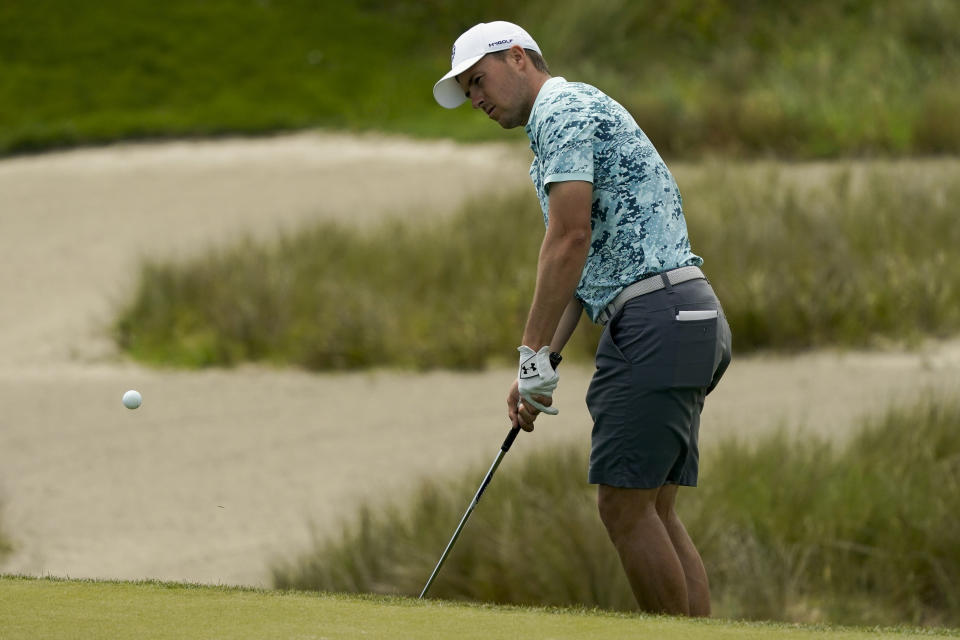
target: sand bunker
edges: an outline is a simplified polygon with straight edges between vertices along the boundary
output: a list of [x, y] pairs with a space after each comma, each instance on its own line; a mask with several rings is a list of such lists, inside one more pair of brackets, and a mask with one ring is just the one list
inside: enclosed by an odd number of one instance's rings
[[[174, 580], [253, 585], [268, 585], [271, 561], [297, 553], [310, 542], [311, 530], [333, 532], [361, 499], [399, 499], [417, 480], [489, 463], [505, 432], [504, 396], [513, 371], [501, 369], [475, 374], [381, 372], [329, 375], [246, 367], [228, 371], [188, 372], [144, 369], [119, 358], [103, 331], [115, 307], [135, 281], [138, 261], [144, 256], [183, 256], [243, 234], [267, 235], [311, 220], [334, 218], [350, 224], [368, 224], [388, 215], [444, 215], [469, 196], [527, 185], [528, 150], [522, 145], [461, 146], [450, 143], [312, 133], [259, 139], [122, 145], [0, 161], [0, 301], [0, 499], [3, 521], [18, 547], [0, 570], [38, 575]], [[708, 405], [702, 436], [705, 456], [714, 440], [727, 432], [748, 435], [782, 424], [840, 437], [860, 415], [958, 380], [960, 343], [952, 342], [913, 353], [815, 353], [794, 358], [760, 357], [738, 360]], [[502, 468], [539, 446], [577, 438], [587, 446], [590, 425], [583, 401], [591, 367], [565, 365], [558, 398], [562, 413], [521, 438]], [[144, 407], [129, 412], [119, 402], [128, 387], [143, 391]]]

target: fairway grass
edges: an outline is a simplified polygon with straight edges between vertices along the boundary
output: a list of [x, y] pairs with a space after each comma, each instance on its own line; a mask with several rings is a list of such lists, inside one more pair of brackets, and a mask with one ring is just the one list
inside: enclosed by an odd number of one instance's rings
[[661, 152], [697, 157], [704, 151], [750, 155], [780, 154], [787, 157], [830, 157], [876, 153], [909, 154], [952, 153], [960, 149], [960, 129], [954, 116], [960, 104], [960, 47], [956, 26], [960, 17], [957, 3], [940, 0], [838, 2], [827, 0], [787, 3], [770, 0], [693, 2], [613, 2], [469, 0], [364, 0], [360, 2], [193, 0], [103, 0], [80, 12], [74, 2], [0, 2], [0, 154], [123, 139], [267, 132], [318, 126], [330, 129], [393, 131], [424, 136], [503, 140], [507, 134], [466, 109], [448, 111], [435, 105], [429, 88], [448, 68], [446, 55], [455, 36], [471, 25], [497, 17], [524, 25], [537, 39], [556, 75], [597, 84], [630, 110]]
[[668, 640], [692, 638], [744, 639], [761, 638], [828, 638], [832, 640], [870, 638], [959, 637], [959, 632], [901, 629], [840, 628], [684, 619], [582, 610], [503, 607], [373, 596], [350, 596], [150, 582], [130, 583], [0, 577], [0, 638], [11, 639], [102, 638], [249, 638], [346, 639], [501, 638], [549, 639], [586, 638], [593, 640], [646, 637]]

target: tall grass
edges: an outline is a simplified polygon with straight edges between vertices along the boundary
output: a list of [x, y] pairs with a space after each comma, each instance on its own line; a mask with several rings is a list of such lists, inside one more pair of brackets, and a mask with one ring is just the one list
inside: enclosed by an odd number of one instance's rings
[[[14, 549], [13, 544], [3, 526], [2, 518], [0, 518], [0, 566], [2, 566], [4, 560]], [[0, 516], [2, 516], [2, 502], [0, 502]]]
[[435, 106], [429, 89], [448, 67], [447, 53], [456, 35], [477, 22], [503, 18], [523, 24], [538, 39], [555, 74], [599, 85], [630, 108], [663, 153], [694, 156], [705, 150], [752, 155], [773, 153], [796, 158], [872, 153], [896, 154], [955, 153], [960, 149], [960, 134], [954, 114], [960, 104], [960, 13], [956, 2], [938, 0], [810, 1], [786, 4], [773, 0], [714, 0], [708, 3], [551, 0], [471, 2], [467, 0], [358, 0], [320, 3], [307, 0], [167, 0], [102, 0], [90, 8], [61, 0], [7, 0], [0, 7], [0, 153], [139, 137], [254, 133], [312, 126], [375, 130], [472, 139], [510, 136], [467, 109], [451, 112]]
[[944, 337], [960, 331], [960, 271], [953, 267], [960, 241], [960, 226], [957, 221], [960, 192], [960, 174], [944, 173], [940, 183], [897, 164], [862, 172], [840, 165], [823, 183], [805, 184], [792, 178], [789, 170], [775, 164], [748, 179], [719, 164], [685, 189], [692, 242], [703, 258], [734, 331], [735, 346], [742, 351], [760, 348], [795, 349], [833, 345], [867, 347], [891, 341], [914, 341], [924, 336]]
[[335, 224], [323, 224], [266, 245], [249, 241], [184, 264], [146, 264], [135, 296], [116, 324], [119, 343], [135, 356], [148, 361], [192, 366], [227, 365], [249, 360], [299, 365], [311, 369], [344, 369], [374, 366], [479, 368], [503, 345], [513, 344], [531, 296], [541, 222], [533, 218], [529, 233], [505, 233], [507, 219], [529, 213], [532, 195], [525, 193], [499, 199], [493, 210], [478, 203], [467, 206], [456, 219], [429, 225], [411, 225], [395, 219], [372, 231], [348, 230]]
[[[245, 242], [184, 263], [152, 262], [143, 267], [135, 295], [121, 311], [114, 330], [119, 345], [144, 362], [190, 366], [229, 365], [250, 360], [322, 370], [375, 366], [475, 368], [514, 352], [531, 297], [542, 224], [535, 198], [524, 192], [470, 204], [452, 218], [414, 225], [395, 220], [365, 232], [325, 223], [271, 243]], [[738, 167], [707, 165], [681, 184], [694, 251], [705, 257], [705, 269], [723, 302], [739, 352], [757, 349], [800, 349], [827, 345], [868, 346], [960, 332], [960, 270], [952, 266], [960, 241], [956, 204], [960, 199], [960, 182], [949, 169], [938, 179], [902, 165], [841, 165], [822, 168], [830, 178], [806, 181], [784, 164]], [[598, 330], [585, 321], [566, 353], [584, 360], [592, 357]]]
[[[723, 617], [866, 624], [960, 625], [960, 400], [928, 397], [867, 421], [843, 449], [814, 436], [777, 433], [747, 443], [731, 439], [705, 448], [700, 489], [680, 491], [681, 516], [701, 551], [710, 576], [716, 615]], [[615, 554], [597, 517], [593, 489], [585, 483], [586, 451], [580, 445], [540, 451], [502, 466], [433, 586], [433, 597], [531, 604], [576, 604], [621, 609], [635, 606]], [[405, 503], [384, 508], [368, 506], [335, 538], [320, 541], [297, 562], [274, 568], [274, 583], [280, 588], [418, 594], [482, 475], [479, 467], [457, 479], [429, 481]]]

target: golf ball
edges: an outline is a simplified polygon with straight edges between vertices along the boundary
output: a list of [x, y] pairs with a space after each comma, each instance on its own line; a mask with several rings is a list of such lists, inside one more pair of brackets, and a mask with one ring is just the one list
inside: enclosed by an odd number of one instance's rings
[[122, 401], [123, 405], [129, 409], [137, 409], [142, 404], [142, 396], [138, 391], [130, 389], [123, 394]]

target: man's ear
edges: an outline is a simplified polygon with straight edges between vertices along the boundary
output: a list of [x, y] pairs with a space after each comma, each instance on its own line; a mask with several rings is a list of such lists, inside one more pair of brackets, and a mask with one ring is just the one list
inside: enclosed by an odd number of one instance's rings
[[522, 47], [518, 45], [513, 45], [508, 51], [508, 59], [518, 64], [523, 64], [527, 59], [526, 53]]

